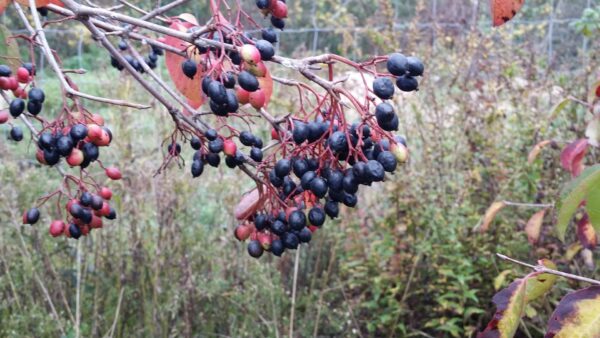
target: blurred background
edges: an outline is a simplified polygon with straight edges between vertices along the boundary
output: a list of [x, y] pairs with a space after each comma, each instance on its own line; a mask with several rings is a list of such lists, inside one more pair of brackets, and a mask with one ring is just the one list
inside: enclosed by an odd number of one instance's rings
[[[546, 217], [539, 243], [532, 247], [522, 229], [536, 209], [517, 207], [501, 211], [486, 234], [472, 231], [492, 201], [553, 203], [568, 175], [560, 167], [558, 147], [545, 148], [533, 164], [527, 164], [527, 154], [536, 143], [550, 138], [560, 146], [585, 135], [586, 108], [573, 102], [554, 109], [568, 95], [584, 100], [592, 83], [600, 77], [600, 0], [529, 0], [512, 22], [492, 30], [488, 1], [472, 0], [287, 0], [290, 15], [277, 47], [279, 54], [293, 58], [333, 51], [357, 60], [396, 51], [421, 57], [427, 68], [418, 92], [396, 96], [397, 111], [411, 152], [410, 162], [387, 182], [359, 191], [359, 208], [342, 210], [340, 218], [326, 223], [301, 250], [295, 308], [294, 337], [471, 337], [486, 326], [494, 311], [493, 294], [527, 271], [494, 258], [497, 251], [531, 263], [542, 257], [555, 260], [560, 269], [599, 279], [600, 273], [571, 230], [564, 244], [553, 235], [554, 214]], [[118, 219], [79, 241], [49, 237], [47, 225], [56, 216], [55, 205], [44, 205], [40, 222], [34, 226], [20, 226], [20, 213], [36, 204], [37, 198], [56, 189], [62, 181], [55, 170], [37, 165], [34, 145], [28, 138], [17, 144], [7, 141], [8, 125], [0, 126], [0, 337], [82, 336], [87, 337], [277, 337], [289, 335], [294, 255], [287, 253], [280, 259], [267, 255], [257, 261], [246, 254], [246, 246], [233, 238], [233, 206], [254, 183], [246, 176], [226, 168], [207, 168], [201, 177], [193, 180], [188, 170], [193, 151], [185, 144], [181, 166], [174, 163], [162, 174], [155, 175], [167, 152], [162, 143], [174, 129], [167, 112], [137, 85], [131, 77], [111, 68], [109, 55], [93, 41], [84, 27], [71, 23], [49, 25], [47, 32], [51, 44], [63, 60], [63, 68], [86, 68], [87, 74], [72, 76], [82, 92], [150, 104], [154, 108], [141, 111], [86, 102], [88, 109], [104, 116], [115, 137], [110, 149], [102, 149], [104, 162], [120, 166], [124, 179], [112, 184]], [[542, 337], [548, 317], [561, 296], [580, 285], [562, 280], [549, 296], [529, 306], [516, 337]], [[50, 117], [62, 106], [59, 85], [41, 56], [36, 54], [40, 85], [46, 92], [45, 115]], [[296, 92], [277, 85], [269, 111], [276, 116], [297, 110]], [[208, 14], [206, 1], [193, 1], [169, 15], [191, 12], [202, 22]], [[0, 18], [17, 35], [25, 32], [11, 7]], [[300, 78], [274, 63], [269, 69], [275, 76]], [[260, 18], [253, 1], [244, 1], [244, 6], [266, 27], [269, 20]], [[131, 1], [142, 8], [151, 9], [155, 1]], [[257, 129], [264, 140], [268, 139], [267, 123]], [[108, 7], [119, 3], [101, 0], [100, 5]], [[161, 57], [161, 75], [168, 77]], [[586, 159], [596, 163], [594, 150]]]

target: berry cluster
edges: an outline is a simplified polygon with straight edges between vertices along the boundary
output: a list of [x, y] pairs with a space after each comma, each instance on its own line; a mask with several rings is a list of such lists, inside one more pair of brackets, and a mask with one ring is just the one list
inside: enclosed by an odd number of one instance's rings
[[256, 0], [256, 5], [261, 11], [265, 16], [271, 15], [270, 21], [273, 27], [283, 30], [285, 23], [284, 19], [287, 18], [288, 12], [287, 6], [285, 0]]
[[[14, 97], [10, 102], [8, 111], [0, 111], [0, 124], [6, 123], [9, 119], [9, 114], [15, 119], [22, 114], [26, 109], [31, 115], [36, 116], [41, 112], [43, 103], [45, 99], [45, 95], [43, 91], [36, 87], [31, 87], [27, 93], [27, 89], [31, 83], [35, 74], [35, 67], [30, 63], [25, 63], [17, 69], [14, 75], [11, 68], [8, 65], [0, 64], [0, 90], [11, 91]], [[23, 138], [23, 130], [18, 126], [12, 126], [9, 134], [9, 138], [19, 143]]]
[[417, 58], [395, 53], [387, 57], [387, 68], [390, 74], [381, 74], [373, 81], [372, 92], [383, 101], [376, 105], [374, 114], [365, 114], [360, 121], [349, 124], [340, 106], [315, 111], [311, 119], [290, 119], [285, 128], [272, 128], [272, 138], [282, 143], [289, 153], [279, 160], [259, 164], [259, 168], [264, 170], [265, 184], [258, 210], [244, 217], [235, 230], [235, 237], [242, 241], [249, 239], [248, 252], [252, 257], [259, 258], [265, 250], [279, 257], [286, 250], [295, 250], [300, 243], [309, 243], [313, 233], [324, 224], [326, 216], [333, 218], [338, 216], [340, 203], [353, 209], [359, 203], [357, 194], [360, 185], [370, 186], [374, 183], [384, 181], [387, 175], [395, 172], [399, 163], [406, 162], [408, 154], [405, 138], [389, 133], [399, 129], [399, 120], [391, 103], [385, 102], [394, 96], [394, 84], [390, 78], [394, 76], [399, 89], [406, 92], [417, 90], [418, 83], [415, 77], [423, 75], [423, 63]]
[[[264, 107], [267, 101], [267, 94], [263, 88], [269, 80], [267, 69], [264, 62], [272, 59], [275, 53], [272, 43], [266, 39], [254, 40], [246, 35], [243, 35], [234, 41], [231, 37], [225, 37], [225, 44], [234, 44], [239, 47], [229, 49], [226, 53], [230, 63], [222, 62], [212, 67], [213, 71], [202, 78], [201, 85], [202, 93], [210, 99], [209, 104], [211, 110], [215, 115], [224, 117], [236, 112], [241, 105], [249, 104], [256, 109]], [[192, 58], [184, 60], [181, 64], [181, 72], [190, 79], [194, 79], [198, 73], [200, 69], [204, 69], [208, 63], [214, 62], [221, 53], [221, 49], [211, 48], [194, 48], [191, 54]], [[272, 41], [277, 39], [264, 30], [263, 35]], [[219, 35], [214, 33], [212, 37], [213, 41], [220, 41], [214, 37]], [[195, 61], [200, 55], [199, 64]], [[206, 35], [206, 38], [211, 38], [211, 35]]]
[[[144, 59], [144, 61], [150, 69], [155, 69], [158, 61], [158, 57], [163, 55], [163, 50], [156, 46], [152, 45], [151, 50], [148, 54]], [[145, 72], [143, 68], [141, 63], [135, 58], [131, 55], [127, 54], [128, 55], [124, 55], [124, 59], [137, 71], [142, 74]], [[123, 71], [124, 67], [115, 57], [111, 56], [111, 66], [116, 69]], [[129, 49], [129, 45], [125, 40], [121, 40], [118, 44], [118, 48], [122, 51], [125, 52]]]
[[[93, 229], [103, 228], [103, 222], [102, 217], [111, 220], [116, 219], [116, 210], [107, 203], [112, 197], [112, 191], [106, 187], [101, 187], [96, 195], [84, 190], [78, 198], [71, 199], [67, 202], [65, 207], [67, 212], [70, 216], [67, 223], [61, 220], [53, 220], [50, 225], [49, 230], [49, 234], [53, 237], [57, 237], [63, 235], [69, 238], [77, 239], [88, 234]], [[27, 224], [34, 225], [39, 219], [40, 213], [39, 209], [34, 207], [26, 211], [23, 215], [23, 224]]]
[[[45, 99], [45, 92], [40, 88], [34, 86], [35, 67], [28, 62], [17, 69], [15, 76], [8, 65], [0, 65], [0, 90], [12, 91], [14, 98], [10, 100], [8, 110], [0, 111], [0, 124], [8, 122], [10, 115], [15, 119], [23, 116], [27, 116], [41, 122], [43, 130], [33, 134], [37, 144], [36, 159], [40, 164], [51, 166], [57, 165], [62, 157], [72, 167], [79, 166], [83, 173], [79, 177], [64, 173], [64, 189], [60, 189], [41, 199], [43, 203], [53, 196], [65, 196], [70, 199], [66, 206], [67, 211], [71, 216], [67, 223], [59, 220], [53, 221], [50, 226], [50, 235], [56, 237], [62, 234], [76, 239], [83, 235], [87, 235], [90, 230], [102, 227], [102, 217], [112, 220], [116, 218], [116, 212], [108, 203], [112, 196], [112, 191], [106, 187], [100, 187], [91, 179], [92, 183], [85, 179], [87, 175], [84, 169], [99, 159], [100, 147], [108, 147], [112, 140], [112, 132], [104, 124], [104, 120], [99, 114], [91, 114], [86, 111], [78, 113], [70, 111], [53, 121], [47, 121], [40, 115]], [[40, 215], [39, 209], [35, 207], [23, 213], [23, 223], [32, 225], [38, 222]], [[105, 173], [110, 179], [117, 180], [121, 178], [121, 173], [116, 167], [105, 168]], [[10, 132], [11, 139], [18, 141], [23, 140], [23, 132], [19, 126], [13, 126]], [[77, 184], [79, 198], [71, 198], [69, 192], [71, 183]], [[89, 193], [87, 186], [97, 190], [97, 194]]]

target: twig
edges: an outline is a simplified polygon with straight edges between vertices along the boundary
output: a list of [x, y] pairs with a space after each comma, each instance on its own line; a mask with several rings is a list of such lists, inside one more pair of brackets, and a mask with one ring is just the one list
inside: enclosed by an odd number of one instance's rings
[[14, 2], [14, 7], [30, 33], [41, 47], [43, 53], [54, 72], [55, 72], [64, 91], [71, 96], [75, 96], [91, 100], [110, 104], [114, 105], [132, 107], [130, 108], [145, 109], [150, 108], [150, 106], [135, 103], [131, 103], [123, 100], [118, 100], [94, 96], [89, 94], [83, 93], [76, 90], [71, 87], [63, 73], [61, 68], [53, 54], [51, 49], [47, 41], [35, 4], [35, 0], [29, 0], [29, 4], [31, 8], [31, 14], [34, 20], [35, 30], [30, 24], [23, 10], [18, 3]]
[[300, 253], [300, 246], [296, 251], [294, 267], [293, 283], [292, 288], [292, 294], [290, 314], [290, 315], [289, 338], [293, 338], [294, 326], [295, 305], [296, 295], [297, 281], [299, 265]]
[[80, 332], [81, 310], [80, 304], [81, 288], [81, 246], [82, 241], [77, 241], [76, 268], [77, 272], [76, 289], [76, 304], [75, 333], [75, 337], [78, 338], [80, 337]]
[[505, 205], [510, 206], [524, 207], [539, 208], [552, 208], [554, 207], [554, 203], [548, 204], [527, 203], [525, 203], [513, 202], [504, 200], [502, 201]]
[[548, 268], [542, 265], [532, 265], [509, 257], [499, 253], [495, 253], [500, 259], [512, 262], [513, 263], [527, 267], [537, 272], [551, 274], [571, 279], [580, 281], [585, 282], [596, 285], [600, 285], [600, 281], [580, 276], [563, 272], [556, 270]]

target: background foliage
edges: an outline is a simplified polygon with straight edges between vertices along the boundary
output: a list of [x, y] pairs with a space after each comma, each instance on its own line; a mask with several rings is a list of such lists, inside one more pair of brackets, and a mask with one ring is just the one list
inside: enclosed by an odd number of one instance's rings
[[[329, 51], [357, 57], [399, 50], [423, 57], [428, 69], [418, 94], [397, 97], [402, 131], [407, 137], [411, 151], [411, 162], [390, 181], [360, 195], [361, 208], [343, 211], [340, 220], [326, 223], [309, 248], [302, 247], [296, 306], [296, 336], [466, 337], [483, 328], [490, 318], [493, 294], [523, 272], [493, 257], [497, 251], [532, 263], [539, 258], [553, 258], [559, 269], [598, 278], [598, 269], [558, 241], [553, 232], [554, 214], [546, 218], [539, 244], [531, 247], [522, 229], [535, 210], [522, 208], [501, 211], [486, 235], [472, 231], [493, 200], [553, 202], [569, 176], [560, 169], [558, 148], [546, 148], [532, 165], [527, 164], [527, 153], [538, 142], [547, 138], [562, 143], [584, 135], [586, 110], [573, 102], [554, 114], [552, 107], [568, 95], [583, 98], [599, 75], [598, 1], [530, 1], [512, 24], [492, 31], [485, 1], [435, 1], [289, 0], [291, 18], [278, 50], [281, 54], [295, 56]], [[48, 215], [35, 227], [19, 225], [20, 213], [35, 203], [33, 198], [56, 188], [59, 177], [53, 170], [37, 166], [32, 142], [0, 142], [0, 337], [57, 336], [61, 325], [70, 337], [79, 316], [82, 336], [163, 336], [240, 337], [279, 336], [288, 334], [293, 257], [253, 259], [245, 255], [245, 246], [235, 242], [230, 234], [236, 223], [231, 214], [241, 192], [249, 189], [253, 183], [229, 170], [209, 170], [198, 180], [192, 180], [188, 166], [182, 169], [174, 165], [162, 175], [154, 175], [167, 149], [161, 144], [172, 128], [167, 113], [153, 101], [155, 109], [142, 111], [110, 107], [89, 102], [87, 106], [105, 116], [115, 137], [108, 155], [116, 160], [125, 178], [116, 190], [119, 220], [79, 242], [47, 236]], [[85, 68], [89, 71], [75, 80], [87, 92], [144, 103], [150, 99], [130, 79], [110, 67], [108, 55], [75, 25], [65, 24], [50, 32], [51, 44], [64, 59], [64, 68]], [[527, 307], [528, 319], [517, 332], [518, 337], [541, 337], [549, 314], [564, 292], [582, 286], [560, 279], [554, 295]], [[40, 64], [42, 85], [48, 95], [46, 107], [57, 108], [60, 103], [58, 83]], [[270, 111], [283, 115], [293, 108], [294, 93], [279, 89]], [[1, 19], [17, 33], [21, 28], [10, 8]], [[186, 9], [203, 19], [206, 3], [191, 1]], [[285, 69], [273, 67], [274, 75], [285, 75]], [[573, 231], [569, 232], [567, 243], [577, 242]], [[81, 275], [78, 279], [78, 249], [81, 255]], [[153, 3], [139, 0], [138, 5], [149, 8]], [[184, 158], [191, 158], [191, 148], [185, 147]], [[52, 306], [60, 318], [52, 318]], [[595, 164], [595, 153], [587, 159]]]

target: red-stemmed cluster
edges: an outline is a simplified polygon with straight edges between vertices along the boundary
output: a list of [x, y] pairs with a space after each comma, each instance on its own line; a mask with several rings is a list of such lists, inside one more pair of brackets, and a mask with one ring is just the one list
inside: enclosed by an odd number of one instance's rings
[[[14, 98], [10, 99], [4, 92], [3, 97], [10, 107], [0, 112], [0, 124], [8, 122], [10, 117], [22, 119], [28, 126], [37, 145], [36, 158], [39, 163], [46, 166], [56, 166], [63, 177], [63, 185], [54, 192], [40, 198], [40, 205], [46, 202], [53, 197], [69, 199], [66, 204], [67, 222], [56, 220], [52, 222], [49, 229], [50, 235], [56, 237], [63, 234], [68, 237], [77, 239], [82, 235], [87, 235], [91, 229], [102, 228], [102, 217], [112, 220], [116, 218], [116, 211], [108, 203], [112, 196], [112, 191], [107, 187], [100, 186], [85, 170], [91, 163], [97, 162], [100, 167], [104, 168], [106, 175], [113, 180], [122, 178], [118, 168], [105, 168], [99, 160], [100, 148], [109, 146], [112, 140], [112, 132], [104, 124], [104, 120], [100, 115], [91, 113], [80, 107], [74, 110], [65, 105], [63, 113], [53, 120], [47, 120], [41, 114], [46, 96], [42, 89], [34, 85], [35, 70], [31, 63], [26, 63], [17, 69], [14, 77], [10, 66], [0, 64], [0, 89], [12, 91]], [[36, 224], [40, 217], [39, 207], [34, 207], [23, 213], [23, 224]], [[17, 142], [23, 140], [23, 133], [20, 127], [11, 123], [10, 138]], [[69, 166], [80, 168], [80, 175], [73, 175], [65, 172], [59, 164], [62, 157]], [[40, 122], [42, 127], [40, 131], [35, 130], [32, 120]], [[72, 188], [77, 190], [72, 196], [71, 192]], [[96, 194], [89, 193], [96, 190]]]

